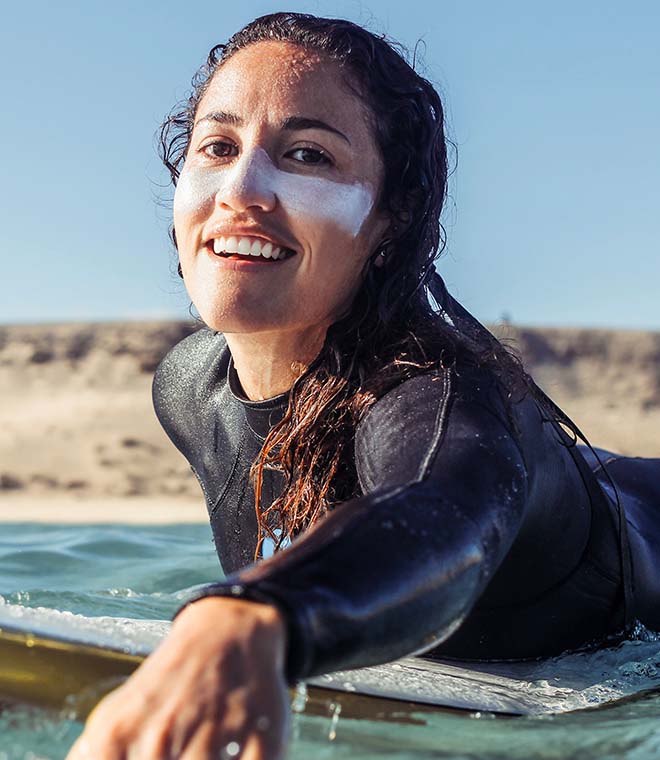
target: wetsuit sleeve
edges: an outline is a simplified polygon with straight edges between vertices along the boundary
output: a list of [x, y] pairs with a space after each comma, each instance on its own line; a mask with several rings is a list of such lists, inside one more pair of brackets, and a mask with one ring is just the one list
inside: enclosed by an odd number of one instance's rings
[[458, 629], [509, 549], [521, 522], [526, 496], [526, 469], [501, 402], [476, 384], [447, 373], [414, 378], [387, 394], [372, 408], [356, 433], [356, 460], [364, 496], [341, 505], [280, 554], [200, 590], [190, 601], [212, 595], [233, 596], [277, 605], [284, 613], [289, 633], [288, 675], [291, 680], [333, 671], [389, 661], [432, 648]]

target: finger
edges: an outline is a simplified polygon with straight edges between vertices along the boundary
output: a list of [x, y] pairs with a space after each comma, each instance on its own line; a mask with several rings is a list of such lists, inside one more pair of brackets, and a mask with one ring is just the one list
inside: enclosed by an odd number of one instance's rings
[[284, 757], [283, 750], [281, 753], [274, 747], [265, 742], [262, 737], [251, 737], [247, 742], [237, 758], [237, 760], [280, 760]]
[[199, 723], [199, 717], [194, 711], [187, 713], [185, 709], [181, 709], [176, 705], [169, 705], [157, 712], [153, 712], [148, 718], [142, 721], [139, 727], [139, 731], [133, 734], [133, 739], [126, 760], [179, 760], [182, 756], [182, 750], [187, 746], [188, 740], [195, 732]]
[[87, 750], [84, 739], [81, 736], [72, 746], [69, 751], [65, 759], [66, 760], [85, 760], [86, 756], [89, 757]]
[[163, 723], [156, 722], [143, 728], [137, 738], [131, 743], [126, 756], [126, 760], [175, 760], [179, 756], [170, 751], [170, 744], [167, 724], [164, 720]]
[[[223, 712], [220, 710], [213, 721], [204, 718], [200, 713], [198, 706], [191, 702], [186, 705], [178, 708], [176, 712], [176, 718], [169, 732], [169, 754], [165, 754], [166, 760], [179, 760], [184, 757], [183, 753], [204, 723], [211, 722], [215, 728], [223, 717]], [[212, 760], [218, 760], [216, 755]]]
[[125, 760], [125, 756], [124, 752], [116, 747], [103, 748], [98, 746], [96, 742], [92, 743], [84, 732], [75, 742], [67, 755], [65, 760]]
[[[221, 750], [221, 742], [213, 742], [216, 735], [217, 728], [213, 721], [205, 720], [198, 725], [195, 731], [186, 743], [184, 751], [180, 754], [178, 760], [217, 760], [220, 758], [224, 759]], [[233, 760], [230, 755], [226, 760]]]

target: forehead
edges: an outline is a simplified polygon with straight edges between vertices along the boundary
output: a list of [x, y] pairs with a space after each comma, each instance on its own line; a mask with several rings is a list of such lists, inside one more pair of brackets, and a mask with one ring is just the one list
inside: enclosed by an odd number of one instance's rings
[[218, 108], [237, 113], [245, 119], [254, 116], [271, 117], [274, 121], [292, 115], [300, 115], [327, 120], [342, 131], [349, 130], [357, 137], [369, 137], [371, 132], [370, 109], [347, 85], [346, 74], [339, 63], [318, 52], [282, 41], [265, 41], [252, 44], [236, 53], [216, 72], [197, 110], [198, 118], [204, 116], [205, 112]]

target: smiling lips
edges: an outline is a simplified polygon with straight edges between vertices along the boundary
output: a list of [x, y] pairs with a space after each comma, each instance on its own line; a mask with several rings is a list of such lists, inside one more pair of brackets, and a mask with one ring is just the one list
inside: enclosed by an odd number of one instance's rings
[[228, 237], [218, 237], [209, 242], [209, 247], [212, 242], [213, 253], [226, 258], [249, 258], [263, 261], [267, 260], [272, 261], [283, 260], [296, 254], [290, 249], [276, 245], [261, 238], [240, 236], [232, 236]]

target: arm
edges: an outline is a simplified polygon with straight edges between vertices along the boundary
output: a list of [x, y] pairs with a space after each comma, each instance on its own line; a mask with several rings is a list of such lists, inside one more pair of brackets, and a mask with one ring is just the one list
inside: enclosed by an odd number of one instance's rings
[[484, 404], [481, 389], [455, 391], [446, 377], [436, 380], [424, 375], [394, 390], [374, 406], [360, 427], [356, 441], [357, 464], [364, 496], [341, 506], [289, 548], [270, 559], [205, 588], [180, 612], [167, 639], [126, 684], [103, 701], [70, 755], [70, 760], [109, 757], [102, 751], [135, 751], [140, 758], [162, 757], [163, 747], [186, 747], [186, 757], [205, 756], [238, 739], [250, 760], [280, 758], [288, 726], [284, 672], [290, 680], [324, 672], [386, 661], [431, 648], [459, 627], [503, 558], [517, 532], [526, 498], [526, 475], [521, 456], [496, 399]]
[[393, 390], [373, 407], [358, 431], [355, 456], [365, 496], [342, 505], [282, 553], [201, 590], [191, 601], [208, 596], [229, 596], [276, 605], [285, 617], [289, 642], [286, 673], [291, 680], [330, 671], [387, 661], [436, 646], [460, 626], [504, 557], [520, 526], [526, 498], [526, 470], [497, 393], [465, 377], [454, 387], [456, 376], [420, 376]]

